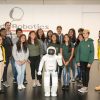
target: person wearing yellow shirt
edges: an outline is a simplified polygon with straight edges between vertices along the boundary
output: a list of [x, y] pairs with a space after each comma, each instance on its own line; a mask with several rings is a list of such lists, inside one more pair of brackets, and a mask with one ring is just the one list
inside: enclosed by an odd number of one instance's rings
[[[98, 61], [98, 69], [100, 65], [100, 30], [99, 32], [99, 37], [98, 42], [97, 49], [98, 53], [97, 51]], [[96, 86], [95, 89], [96, 91], [100, 91], [100, 85], [98, 86]]]
[[1, 81], [2, 79], [4, 68], [6, 60], [5, 59], [5, 50], [3, 46], [2, 45], [3, 40], [1, 36], [0, 37], [0, 94], [4, 93], [4, 91], [2, 89]]

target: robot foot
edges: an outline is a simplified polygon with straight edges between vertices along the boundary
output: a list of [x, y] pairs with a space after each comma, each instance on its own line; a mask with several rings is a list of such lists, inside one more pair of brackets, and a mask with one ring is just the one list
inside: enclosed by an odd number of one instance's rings
[[53, 93], [52, 91], [51, 96], [57, 96], [57, 95], [54, 91]]
[[50, 95], [50, 93], [48, 92], [44, 94], [46, 95], [44, 96], [49, 97]]

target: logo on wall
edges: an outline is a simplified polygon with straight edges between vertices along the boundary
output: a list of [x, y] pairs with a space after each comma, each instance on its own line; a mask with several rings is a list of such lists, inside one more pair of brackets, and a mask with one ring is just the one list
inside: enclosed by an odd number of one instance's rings
[[17, 27], [18, 28], [22, 28], [23, 30], [23, 32], [29, 32], [31, 30], [36, 30], [40, 28], [44, 29], [44, 31], [49, 29], [49, 26], [48, 25], [44, 25], [43, 23], [43, 25], [37, 24], [23, 24], [25, 23], [16, 24], [16, 22], [14, 23], [11, 22], [17, 21], [21, 21], [24, 15], [24, 10], [20, 7], [14, 7], [12, 8], [11, 9], [9, 13], [9, 18], [10, 16], [11, 20], [10, 22], [12, 23], [12, 28], [13, 30], [11, 31], [15, 31]]
[[24, 12], [22, 8], [18, 7], [15, 7], [11, 9], [9, 13], [10, 19], [11, 17], [12, 21], [20, 21], [23, 17], [24, 16]]

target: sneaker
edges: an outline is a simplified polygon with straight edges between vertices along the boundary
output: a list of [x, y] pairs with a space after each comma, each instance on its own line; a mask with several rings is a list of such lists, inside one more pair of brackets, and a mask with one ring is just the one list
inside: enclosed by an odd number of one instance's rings
[[96, 87], [95, 88], [96, 91], [100, 91], [100, 86], [98, 86]]
[[33, 83], [33, 87], [36, 87], [36, 84], [34, 80]]
[[1, 79], [2, 84], [3, 83], [3, 79]]
[[74, 78], [70, 81], [75, 82], [75, 79]]
[[65, 89], [65, 85], [63, 85], [62, 88], [63, 91]]
[[66, 84], [65, 89], [69, 89], [69, 85], [67, 85]]
[[5, 82], [4, 81], [3, 86], [8, 87], [9, 87], [11, 86], [7, 83], [9, 82]]
[[23, 80], [25, 81], [22, 83], [27, 84], [28, 84], [28, 81], [27, 80]]
[[57, 95], [54, 91], [53, 93], [52, 91], [51, 96], [57, 96]]
[[48, 96], [46, 97], [50, 96], [50, 94], [48, 91], [46, 94], [45, 92], [45, 96]]
[[79, 77], [77, 75], [75, 79], [77, 81], [79, 81]]
[[18, 90], [21, 90], [22, 88], [22, 86], [20, 85], [18, 85]]
[[23, 89], [27, 88], [22, 84], [21, 83], [21, 88]]
[[83, 90], [87, 90], [89, 88], [85, 87], [80, 88]]
[[4, 90], [0, 90], [0, 94], [4, 94], [6, 92]]
[[82, 83], [82, 80], [81, 79], [77, 82]]
[[86, 93], [88, 92], [88, 88], [86, 87], [82, 87], [84, 88], [78, 89], [78, 92], [85, 93]]
[[81, 83], [77, 83], [77, 84], [78, 87], [82, 87], [84, 85]]
[[40, 80], [37, 80], [37, 84], [35, 85], [40, 86], [41, 86], [41, 85], [39, 81]]
[[15, 80], [12, 81], [14, 82], [12, 83], [17, 84], [17, 81]]

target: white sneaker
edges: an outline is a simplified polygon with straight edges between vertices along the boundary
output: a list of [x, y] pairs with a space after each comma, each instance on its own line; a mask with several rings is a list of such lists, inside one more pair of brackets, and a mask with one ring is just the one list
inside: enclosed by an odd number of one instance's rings
[[22, 84], [21, 83], [21, 88], [23, 89], [27, 88]]
[[51, 96], [57, 96], [57, 95], [54, 91], [53, 93], [52, 91]]
[[34, 81], [33, 83], [33, 87], [36, 87], [36, 83]]
[[50, 93], [48, 92], [46, 92], [45, 95], [46, 96], [48, 97], [49, 95], [50, 97]]
[[10, 87], [10, 86], [7, 81], [3, 83], [3, 86], [8, 87], [6, 88]]
[[40, 86], [41, 86], [41, 85], [39, 81], [40, 80], [37, 80], [37, 84], [35, 85]]
[[74, 78], [70, 81], [75, 82], [75, 79]]
[[21, 85], [18, 85], [18, 89], [21, 90], [22, 89]]
[[88, 92], [88, 88], [86, 87], [84, 87], [78, 90], [78, 91], [82, 93], [87, 93]]

